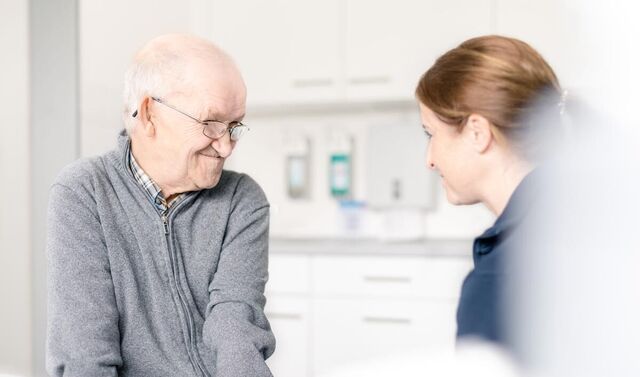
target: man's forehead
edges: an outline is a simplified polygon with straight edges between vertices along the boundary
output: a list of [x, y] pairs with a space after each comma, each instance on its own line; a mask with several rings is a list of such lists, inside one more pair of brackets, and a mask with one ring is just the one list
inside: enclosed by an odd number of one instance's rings
[[223, 120], [227, 121], [238, 120], [245, 116], [245, 98], [243, 94], [239, 93], [234, 93], [230, 91], [223, 91], [221, 92], [210, 92], [201, 94], [196, 97], [195, 93], [190, 98], [198, 107], [199, 115], [202, 120]]
[[221, 100], [244, 99], [246, 92], [244, 81], [238, 70], [232, 66], [221, 64], [214, 64], [196, 60], [184, 65], [180, 70], [172, 82], [175, 87], [175, 91], [179, 91], [186, 95], [196, 94], [200, 97], [217, 97]]
[[224, 91], [243, 92], [245, 86], [243, 78], [233, 62], [229, 60], [222, 61], [211, 59], [193, 58], [195, 59], [188, 59], [182, 70], [185, 77], [183, 81], [191, 85], [196, 85], [201, 86], [202, 90], [215, 92], [219, 89]]

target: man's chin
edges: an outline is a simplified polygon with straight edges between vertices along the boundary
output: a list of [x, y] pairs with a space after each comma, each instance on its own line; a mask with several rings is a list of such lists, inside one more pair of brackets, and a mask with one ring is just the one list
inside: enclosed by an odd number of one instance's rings
[[220, 174], [216, 174], [215, 176], [206, 180], [203, 180], [202, 184], [201, 189], [209, 189], [213, 188], [217, 186], [220, 180]]

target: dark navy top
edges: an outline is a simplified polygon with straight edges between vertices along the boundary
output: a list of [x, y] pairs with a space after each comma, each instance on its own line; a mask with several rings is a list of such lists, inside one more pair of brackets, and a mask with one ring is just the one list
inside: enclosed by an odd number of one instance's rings
[[506, 257], [522, 250], [526, 230], [523, 222], [528, 217], [533, 204], [533, 195], [538, 173], [535, 171], [528, 174], [518, 186], [510, 198], [505, 209], [492, 226], [474, 240], [473, 249], [474, 268], [465, 279], [462, 288], [457, 314], [457, 334], [458, 340], [471, 336], [506, 345], [505, 331], [504, 298], [506, 291], [508, 269], [505, 263]]

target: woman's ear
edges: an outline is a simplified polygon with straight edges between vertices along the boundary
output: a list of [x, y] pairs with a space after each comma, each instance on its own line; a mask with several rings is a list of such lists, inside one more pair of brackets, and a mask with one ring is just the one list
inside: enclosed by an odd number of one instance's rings
[[145, 96], [140, 103], [138, 107], [137, 116], [144, 134], [150, 137], [154, 136], [156, 131], [155, 129], [155, 125], [152, 120], [152, 115], [150, 111], [151, 100], [149, 96]]
[[488, 150], [494, 140], [491, 124], [485, 117], [477, 114], [471, 114], [468, 118], [465, 127], [466, 136], [474, 149], [479, 153], [483, 153]]

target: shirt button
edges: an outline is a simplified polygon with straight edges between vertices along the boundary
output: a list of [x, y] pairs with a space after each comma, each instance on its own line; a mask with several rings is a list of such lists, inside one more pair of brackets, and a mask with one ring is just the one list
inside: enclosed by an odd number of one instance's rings
[[477, 240], [474, 246], [474, 249], [476, 253], [480, 254], [484, 254], [489, 253], [492, 249], [492, 245], [487, 242], [488, 241], [482, 240]]

